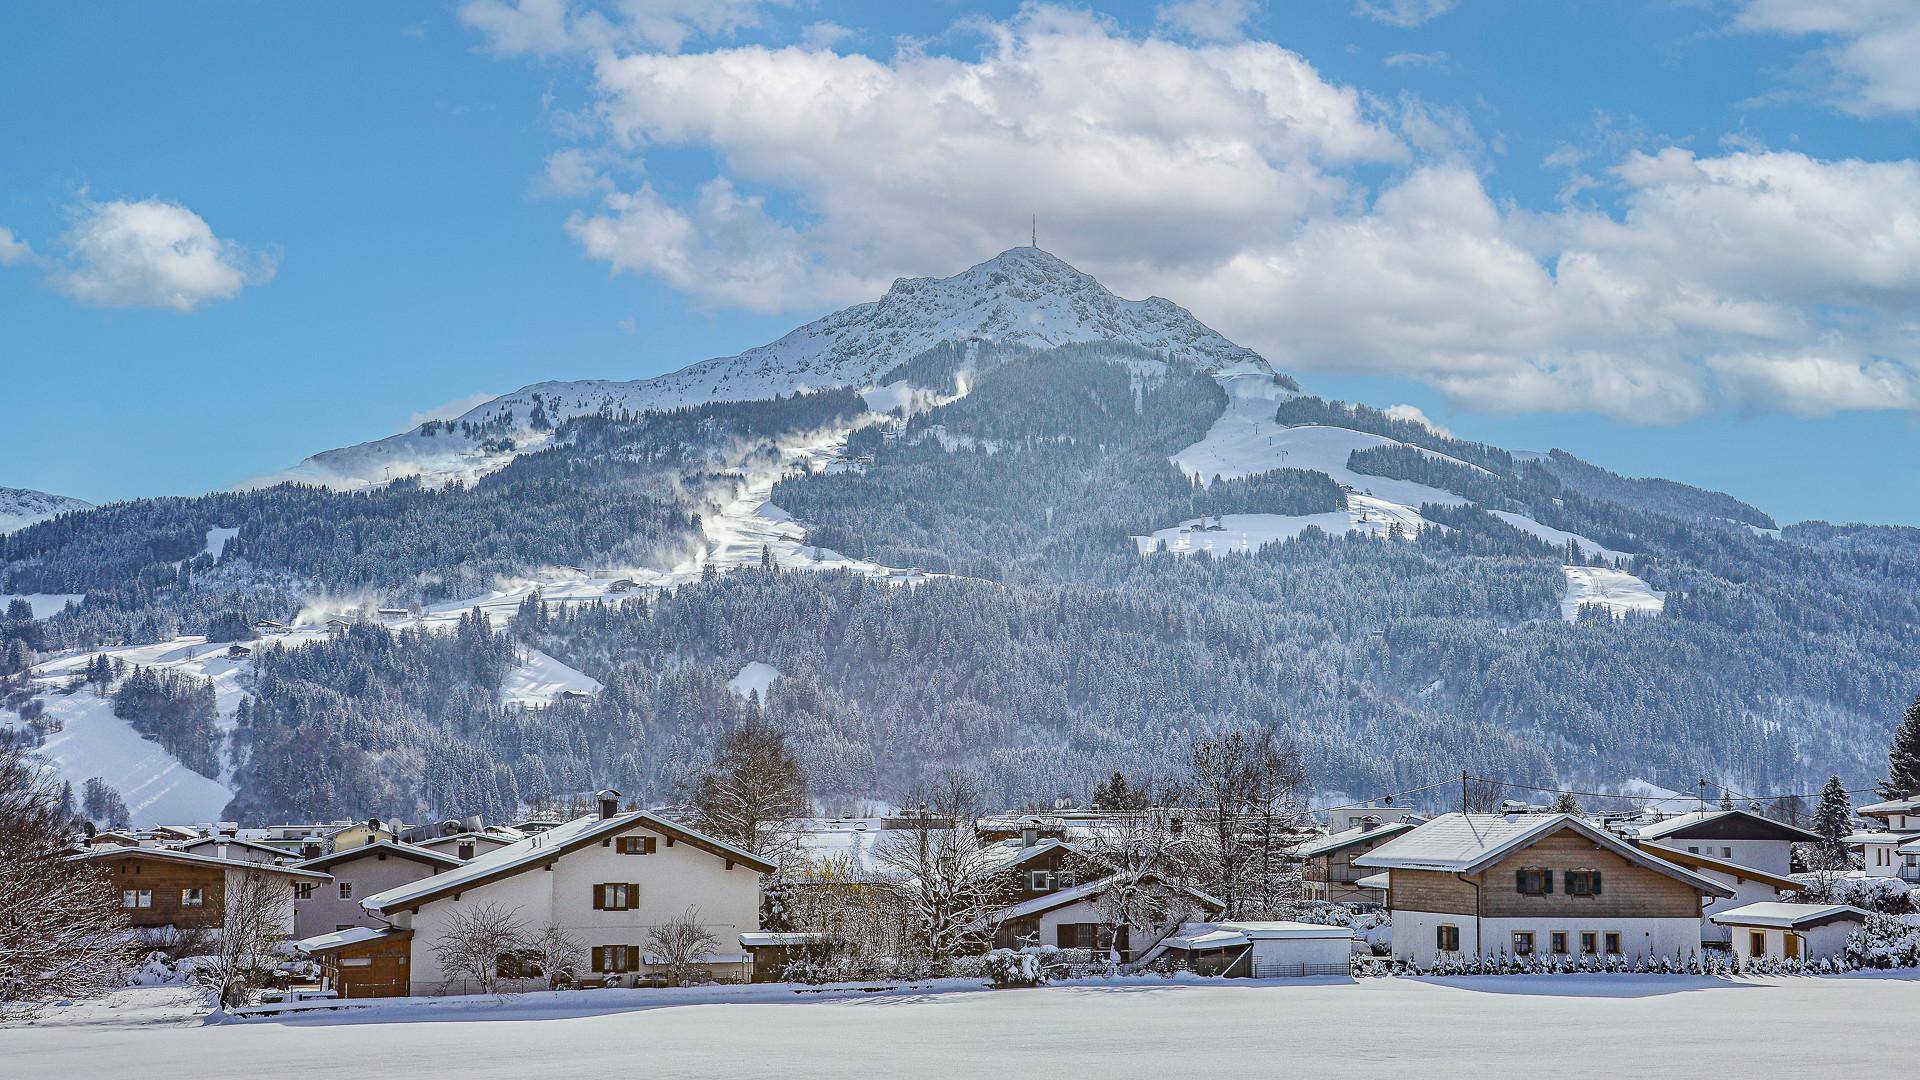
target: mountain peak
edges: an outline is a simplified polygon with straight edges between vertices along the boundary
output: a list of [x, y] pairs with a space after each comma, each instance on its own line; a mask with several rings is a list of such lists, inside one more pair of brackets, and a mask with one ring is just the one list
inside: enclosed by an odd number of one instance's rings
[[69, 511], [86, 509], [93, 505], [81, 500], [29, 489], [0, 487], [0, 534], [11, 532]]
[[[496, 420], [511, 412], [514, 425], [525, 426], [536, 403], [551, 422], [604, 408], [634, 412], [722, 401], [743, 401], [838, 386], [867, 387], [896, 365], [942, 342], [986, 341], [1039, 348], [1103, 341], [1122, 342], [1176, 356], [1205, 371], [1238, 368], [1250, 373], [1272, 373], [1264, 358], [1213, 331], [1182, 307], [1163, 299], [1126, 300], [1056, 255], [1034, 246], [1013, 247], [951, 276], [898, 278], [879, 299], [841, 309], [793, 330], [774, 342], [645, 380], [540, 382], [480, 405], [454, 422]], [[472, 446], [414, 432], [318, 455], [267, 482], [286, 479], [354, 487], [411, 471], [453, 476], [477, 465]]]

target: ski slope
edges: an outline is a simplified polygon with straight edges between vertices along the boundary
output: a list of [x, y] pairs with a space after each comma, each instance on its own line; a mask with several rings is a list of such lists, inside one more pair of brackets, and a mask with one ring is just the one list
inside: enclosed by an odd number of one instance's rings
[[1562, 567], [1567, 583], [1567, 590], [1561, 605], [1562, 617], [1569, 622], [1577, 620], [1580, 608], [1587, 604], [1598, 604], [1616, 617], [1623, 617], [1629, 612], [1657, 614], [1664, 610], [1665, 593], [1653, 590], [1644, 580], [1624, 571], [1611, 568], [1567, 565]]
[[783, 673], [771, 665], [758, 661], [753, 661], [744, 665], [740, 670], [728, 683], [729, 688], [736, 694], [743, 697], [756, 693], [763, 699], [774, 682], [783, 677]]
[[1576, 544], [1582, 555], [1589, 558], [1598, 555], [1612, 561], [1623, 561], [1632, 557], [1632, 553], [1607, 548], [1584, 536], [1550, 527], [1522, 514], [1507, 511], [1493, 510], [1491, 514], [1517, 529], [1556, 547], [1563, 548], [1570, 542]]
[[1349, 510], [1309, 515], [1233, 514], [1190, 520], [1147, 536], [1132, 537], [1142, 554], [1157, 552], [1163, 542], [1168, 553], [1183, 554], [1204, 551], [1214, 554], [1242, 553], [1253, 551], [1266, 544], [1292, 540], [1312, 526], [1337, 537], [1350, 532], [1382, 538], [1394, 536], [1397, 525], [1399, 539], [1412, 540], [1421, 527], [1435, 525], [1407, 507], [1365, 495], [1349, 493]]
[[520, 664], [510, 671], [503, 680], [500, 695], [503, 703], [524, 706], [545, 707], [565, 694], [595, 695], [604, 687], [597, 681], [542, 651], [530, 648], [522, 648]]

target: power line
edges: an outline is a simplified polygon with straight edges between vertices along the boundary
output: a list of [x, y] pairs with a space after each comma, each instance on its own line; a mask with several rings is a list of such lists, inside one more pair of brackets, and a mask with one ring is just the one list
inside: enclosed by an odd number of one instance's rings
[[[1500, 786], [1551, 794], [1567, 794], [1584, 797], [1624, 799], [1644, 801], [1658, 801], [1657, 797], [1641, 794], [1595, 792], [1531, 785], [1480, 777], [1466, 776], [1467, 780]], [[1782, 798], [1817, 798], [1823, 795], [1820, 791], [1801, 793], [1749, 796], [1717, 784], [1711, 786], [1751, 801], [1762, 802]], [[1843, 789], [1847, 795], [1878, 791], [1877, 786], [1871, 786]], [[1685, 799], [1689, 796], [1676, 792], [1671, 798]]]

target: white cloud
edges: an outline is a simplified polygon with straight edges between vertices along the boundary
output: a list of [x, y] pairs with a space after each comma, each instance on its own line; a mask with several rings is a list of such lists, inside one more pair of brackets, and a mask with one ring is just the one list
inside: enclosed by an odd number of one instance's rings
[[52, 279], [56, 287], [84, 303], [107, 307], [151, 307], [189, 312], [213, 301], [233, 298], [245, 286], [270, 280], [275, 270], [273, 259], [216, 237], [204, 219], [182, 204], [151, 198], [137, 201], [87, 202], [76, 208], [76, 221], [63, 238], [65, 260]]
[[1240, 39], [1257, 10], [1255, 0], [1172, 0], [1156, 8], [1156, 22], [1176, 32], [1203, 41], [1230, 41]]
[[829, 49], [842, 42], [856, 40], [863, 36], [859, 31], [831, 21], [818, 21], [810, 24], [803, 29], [800, 40], [801, 46], [811, 49]]
[[1390, 418], [1419, 424], [1440, 435], [1451, 437], [1452, 431], [1434, 422], [1419, 407], [1409, 404], [1395, 404], [1381, 411]]
[[412, 431], [428, 421], [456, 419], [475, 408], [494, 399], [500, 395], [491, 393], [475, 393], [456, 398], [429, 409], [411, 413], [401, 431]]
[[649, 48], [677, 50], [695, 38], [723, 36], [756, 26], [767, 0], [546, 0], [468, 0], [458, 10], [459, 19], [483, 34], [488, 50], [501, 55], [554, 56], [569, 53], [596, 53], [619, 48]]
[[[1597, 412], [1641, 422], [1671, 422], [1726, 405], [1817, 414], [1843, 409], [1911, 408], [1920, 355], [1920, 163], [1832, 161], [1750, 147], [1702, 157], [1647, 134], [1560, 162], [1579, 174], [1556, 209], [1531, 211], [1491, 197], [1479, 172], [1480, 140], [1463, 110], [1376, 98], [1329, 82], [1299, 56], [1266, 42], [1195, 43], [1129, 34], [1088, 13], [1031, 6], [1007, 23], [969, 23], [986, 41], [977, 57], [940, 56], [912, 46], [885, 60], [815, 48], [738, 47], [683, 55], [607, 52], [592, 69], [602, 144], [587, 149], [640, 168], [649, 153], [687, 148], [712, 155], [715, 174], [690, 188], [653, 183], [575, 185], [597, 200], [565, 223], [589, 258], [668, 283], [704, 307], [806, 313], [878, 296], [897, 275], [948, 273], [1025, 239], [1028, 214], [1037, 212], [1046, 244], [1125, 295], [1165, 294], [1285, 368], [1390, 373], [1422, 379], [1470, 408]], [[1576, 202], [1588, 187], [1608, 190], [1609, 213]]]
[[1736, 27], [1755, 32], [1818, 37], [1828, 42], [1813, 55], [1825, 79], [1824, 92], [1840, 109], [1863, 116], [1920, 112], [1920, 67], [1913, 60], [1920, 52], [1920, 4], [1910, 0], [1746, 0], [1735, 20]]
[[1432, 52], [1404, 52], [1392, 54], [1384, 58], [1383, 64], [1390, 67], [1418, 67], [1445, 68], [1450, 65], [1450, 58], [1448, 53], [1444, 51]]
[[1845, 343], [1837, 343], [1831, 352], [1815, 348], [1784, 354], [1749, 353], [1708, 357], [1707, 363], [1733, 403], [1751, 408], [1778, 410], [1808, 416], [1823, 416], [1845, 410], [1920, 409], [1920, 376], [1912, 369], [1884, 359], [1863, 359]]
[[[887, 61], [819, 50], [740, 48], [685, 55], [646, 53], [603, 59], [596, 68], [602, 115], [616, 145], [638, 153], [662, 147], [708, 148], [724, 162], [729, 197], [681, 211], [651, 188], [610, 199], [604, 213], [576, 219], [568, 226], [593, 255], [621, 269], [650, 269], [710, 302], [732, 303], [749, 280], [770, 291], [751, 303], [758, 308], [870, 298], [900, 274], [953, 266], [1024, 240], [1028, 215], [1038, 213], [1050, 244], [1097, 260], [1211, 258], [1219, 249], [1262, 236], [1277, 242], [1304, 213], [1349, 201], [1352, 187], [1328, 169], [1356, 162], [1402, 161], [1409, 150], [1352, 90], [1330, 85], [1299, 56], [1266, 42], [1195, 46], [1127, 36], [1085, 14], [1034, 7], [1009, 24], [984, 24], [986, 51], [975, 61], [904, 51]], [[725, 234], [755, 233], [750, 272], [740, 275], [701, 259], [692, 222], [722, 209]], [[758, 221], [762, 211], [731, 193], [756, 187], [782, 190], [803, 208], [798, 225]]]
[[10, 229], [0, 225], [0, 266], [16, 264], [32, 257], [33, 251], [27, 242], [16, 237]]
[[1410, 28], [1422, 24], [1448, 12], [1457, 6], [1457, 0], [1357, 0], [1354, 9], [1355, 13], [1391, 25]]

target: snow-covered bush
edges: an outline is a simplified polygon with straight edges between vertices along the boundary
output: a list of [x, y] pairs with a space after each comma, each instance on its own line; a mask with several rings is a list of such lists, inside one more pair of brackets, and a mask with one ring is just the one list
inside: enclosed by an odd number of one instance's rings
[[1862, 928], [1849, 936], [1844, 955], [1851, 966], [1872, 968], [1899, 968], [1920, 966], [1920, 927], [1904, 918], [1875, 914], [1869, 916]]
[[1037, 950], [1025, 950], [995, 949], [986, 955], [986, 971], [994, 986], [1003, 988], [1036, 986], [1047, 982], [1048, 978]]

